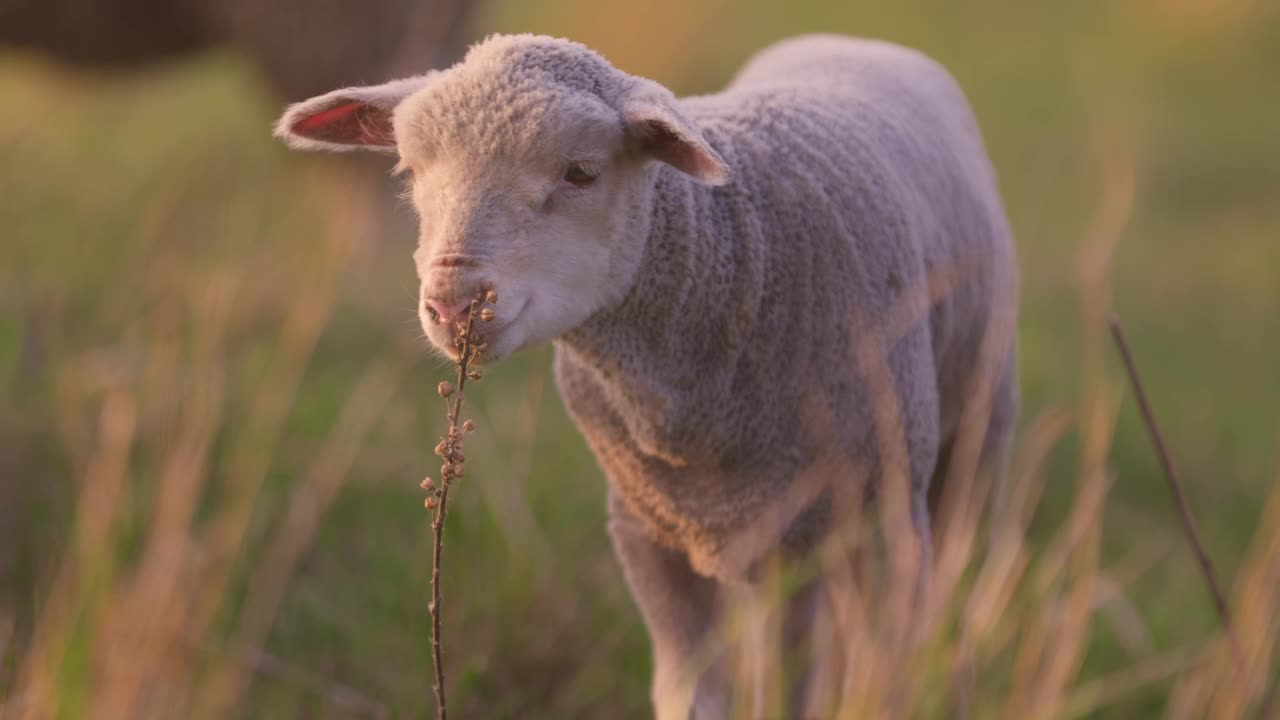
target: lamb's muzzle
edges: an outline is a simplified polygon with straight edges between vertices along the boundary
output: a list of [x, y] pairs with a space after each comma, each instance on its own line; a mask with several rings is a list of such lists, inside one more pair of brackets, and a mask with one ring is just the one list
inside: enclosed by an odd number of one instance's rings
[[465, 317], [470, 305], [471, 300], [448, 300], [428, 297], [423, 300], [424, 307], [430, 319], [439, 324], [450, 326], [455, 322]]

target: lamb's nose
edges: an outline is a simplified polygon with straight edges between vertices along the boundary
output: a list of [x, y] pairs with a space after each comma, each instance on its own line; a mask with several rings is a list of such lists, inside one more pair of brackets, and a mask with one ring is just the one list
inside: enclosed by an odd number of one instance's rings
[[455, 301], [448, 301], [437, 298], [425, 298], [423, 302], [427, 313], [434, 321], [444, 324], [449, 324], [464, 317], [470, 304], [469, 300]]

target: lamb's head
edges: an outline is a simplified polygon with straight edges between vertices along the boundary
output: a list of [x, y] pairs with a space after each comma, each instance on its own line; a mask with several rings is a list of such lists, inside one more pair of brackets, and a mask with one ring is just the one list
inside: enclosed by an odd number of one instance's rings
[[621, 301], [631, 286], [644, 249], [655, 161], [664, 162], [706, 184], [726, 182], [727, 166], [708, 144], [700, 129], [679, 111], [674, 95], [657, 83], [617, 71], [599, 55], [576, 43], [543, 36], [494, 36], [472, 48], [463, 60], [447, 70], [376, 86], [337, 91], [291, 106], [278, 123], [277, 134], [298, 149], [370, 149], [398, 154], [420, 222], [419, 246], [414, 256], [421, 284], [419, 315], [428, 337], [437, 348], [452, 354], [452, 321], [465, 311], [470, 301], [490, 289], [497, 293], [496, 319], [483, 325], [490, 360], [569, 331], [600, 309]]

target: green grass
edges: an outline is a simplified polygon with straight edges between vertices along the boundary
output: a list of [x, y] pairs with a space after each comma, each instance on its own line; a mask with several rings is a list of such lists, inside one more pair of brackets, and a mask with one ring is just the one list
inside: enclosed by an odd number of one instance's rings
[[[336, 271], [333, 303], [283, 419], [250, 521], [243, 564], [233, 573], [231, 603], [182, 656], [199, 668], [233, 625], [249, 569], [274, 535], [295, 485], [321, 449], [364, 368], [383, 360], [407, 367], [291, 579], [264, 648], [279, 664], [254, 675], [245, 716], [360, 715], [334, 688], [345, 687], [405, 717], [425, 716], [430, 705], [426, 604], [430, 538], [417, 481], [432, 470], [443, 414], [432, 389], [446, 368], [423, 353], [411, 307], [415, 291], [410, 236], [347, 237], [349, 260], [326, 261], [324, 247], [342, 182], [336, 161], [287, 153], [268, 134], [276, 107], [237, 58], [218, 55], [130, 77], [71, 76], [27, 57], [0, 57], [0, 228], [0, 387], [0, 649], [8, 626], [22, 647], [47, 599], [58, 560], [68, 548], [78, 483], [94, 448], [99, 405], [115, 387], [140, 397], [139, 432], [115, 543], [122, 564], [137, 558], [145, 545], [161, 462], [189, 398], [196, 339], [208, 317], [204, 289], [220, 275], [239, 278], [220, 354], [226, 381], [196, 525], [206, 522], [228, 498], [232, 456], [272, 378], [289, 309]], [[599, 49], [625, 69], [651, 75], [683, 92], [713, 91], [755, 47], [789, 34], [817, 29], [884, 37], [922, 48], [950, 66], [970, 95], [985, 132], [1018, 241], [1023, 281], [1021, 344], [1025, 419], [1081, 405], [1081, 342], [1102, 329], [1081, 326], [1081, 256], [1111, 168], [1132, 158], [1136, 181], [1132, 208], [1114, 253], [1114, 307], [1123, 317], [1210, 550], [1229, 579], [1246, 551], [1279, 461], [1280, 416], [1274, 358], [1280, 355], [1280, 175], [1279, 14], [1262, 3], [1228, 2], [1202, 18], [1191, 1], [1057, 4], [902, 2], [717, 3], [630, 11], [565, 0], [550, 7], [499, 3], [485, 28], [569, 35]], [[468, 399], [482, 429], [471, 442], [468, 476], [452, 498], [444, 572], [445, 642], [458, 717], [644, 717], [647, 711], [648, 645], [609, 548], [601, 475], [562, 410], [549, 373], [550, 351], [540, 347], [493, 370]], [[1093, 623], [1081, 679], [1100, 678], [1153, 653], [1201, 643], [1215, 631], [1214, 618], [1137, 414], [1127, 398], [1120, 403], [1103, 526], [1102, 568], [1126, 578], [1120, 602], [1142, 620], [1119, 629], [1105, 611]], [[1072, 505], [1079, 452], [1074, 434], [1052, 456], [1032, 537], [1045, 542]], [[64, 661], [62, 716], [78, 716], [88, 695], [92, 633], [81, 626]], [[1167, 678], [1126, 694], [1095, 716], [1127, 718], [1158, 715], [1171, 688]], [[146, 358], [166, 327], [180, 348], [176, 384], [163, 386]], [[0, 697], [14, 687], [18, 659], [12, 647], [0, 661]], [[1113, 362], [1111, 398], [1122, 388]]]

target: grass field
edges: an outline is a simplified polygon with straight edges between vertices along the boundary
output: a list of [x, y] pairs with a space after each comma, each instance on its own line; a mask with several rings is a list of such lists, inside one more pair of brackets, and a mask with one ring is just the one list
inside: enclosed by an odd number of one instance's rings
[[[28, 56], [0, 56], [0, 438], [0, 709], [43, 700], [49, 716], [80, 717], [132, 701], [141, 716], [178, 717], [191, 710], [248, 717], [427, 717], [432, 703], [426, 613], [430, 534], [417, 482], [431, 471], [444, 413], [432, 389], [449, 368], [425, 352], [416, 323], [412, 244], [407, 222], [369, 222], [387, 210], [340, 160], [287, 153], [268, 133], [278, 109], [238, 57], [219, 55], [127, 76], [73, 75]], [[949, 66], [969, 94], [986, 136], [1018, 242], [1022, 275], [1021, 363], [1025, 428], [1064, 427], [1038, 477], [1045, 494], [1028, 530], [1034, 552], [1051, 549], [1073, 511], [1101, 538], [1078, 657], [1066, 658], [1062, 688], [1047, 717], [1149, 718], [1196, 707], [1197, 664], [1218, 633], [1214, 612], [1106, 337], [1103, 320], [1112, 308], [1123, 318], [1209, 549], [1249, 625], [1251, 662], [1260, 662], [1276, 633], [1257, 590], [1230, 582], [1275, 528], [1260, 520], [1280, 473], [1280, 93], [1280, 6], [1255, 0], [1133, 0], [1051, 3], [856, 2], [606, 4], [561, 0], [548, 4], [497, 3], [480, 23], [484, 30], [549, 32], [587, 42], [622, 67], [688, 93], [713, 91], [752, 50], [791, 33], [820, 30], [882, 37], [921, 48]], [[493, 718], [631, 718], [647, 714], [648, 643], [607, 542], [603, 479], [562, 409], [542, 346], [493, 369], [468, 398], [480, 430], [468, 443], [468, 476], [452, 497], [445, 562], [445, 642], [455, 716]], [[1031, 600], [1009, 606], [1010, 633], [1021, 638], [1043, 609]], [[983, 685], [994, 718], [1011, 689]], [[1096, 514], [1079, 491], [1105, 488]]]

